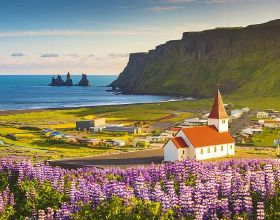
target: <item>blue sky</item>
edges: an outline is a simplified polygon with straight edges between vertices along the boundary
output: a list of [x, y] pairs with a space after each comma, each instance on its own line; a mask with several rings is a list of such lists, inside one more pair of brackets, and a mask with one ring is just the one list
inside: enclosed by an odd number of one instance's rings
[[92, 0], [0, 0], [0, 74], [48, 74], [66, 72], [96, 74], [119, 74], [128, 62], [128, 53], [146, 51], [153, 48], [157, 45], [172, 39], [180, 39], [184, 31], [198, 31], [217, 27], [244, 26], [280, 18], [280, 0], [274, 0], [102, 0], [98, 1]]

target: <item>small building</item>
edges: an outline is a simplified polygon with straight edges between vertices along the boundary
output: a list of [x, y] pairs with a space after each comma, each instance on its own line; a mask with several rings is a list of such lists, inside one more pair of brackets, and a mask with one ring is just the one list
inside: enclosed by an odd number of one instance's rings
[[126, 144], [124, 140], [107, 140], [104, 142], [106, 144], [104, 145], [108, 147], [109, 146], [125, 146]]
[[97, 118], [93, 120], [92, 123], [92, 127], [105, 127], [106, 126], [106, 122], [105, 118]]
[[229, 116], [233, 119], [237, 119], [240, 118], [243, 114], [244, 112], [242, 110], [236, 109], [231, 111], [231, 116]]
[[90, 127], [89, 130], [89, 132], [94, 133], [103, 131], [104, 128], [107, 128], [105, 127]]
[[174, 161], [188, 159], [204, 160], [205, 159], [215, 158], [227, 156], [235, 154], [235, 141], [228, 132], [228, 122], [229, 118], [225, 110], [220, 92], [218, 89], [212, 109], [208, 117], [208, 126], [200, 126], [187, 128], [183, 128], [177, 133], [175, 137], [171, 138], [164, 146], [164, 161]]
[[269, 118], [269, 113], [265, 112], [257, 112], [257, 118]]
[[50, 133], [49, 137], [58, 139], [63, 138], [63, 133], [57, 131], [53, 131], [55, 132]]
[[98, 145], [102, 143], [102, 140], [101, 139], [97, 139], [83, 138], [77, 138], [78, 143], [83, 145], [94, 146]]
[[242, 111], [243, 113], [247, 113], [251, 110], [247, 107], [243, 108], [242, 107]]
[[248, 144], [252, 143], [252, 136], [248, 134], [240, 133], [240, 134], [235, 136], [234, 138], [236, 142], [236, 144]]
[[90, 127], [93, 127], [93, 121], [89, 120], [83, 120], [81, 121], [77, 121], [76, 124], [76, 130], [81, 131], [87, 130], [88, 131]]
[[140, 134], [141, 132], [141, 128], [137, 127], [132, 127], [134, 126], [128, 127], [114, 126], [111, 126], [104, 128], [103, 131], [110, 132], [122, 132], [130, 134]]
[[196, 126], [207, 125], [207, 120], [203, 119], [195, 118], [191, 118], [189, 119], [185, 119], [184, 121], [184, 125], [190, 127]]
[[168, 140], [168, 138], [161, 136], [148, 136], [147, 135], [146, 140], [150, 142], [157, 143], [166, 141], [167, 138]]
[[150, 145], [150, 141], [146, 139], [134, 139], [133, 142], [133, 147], [148, 146]]
[[120, 146], [118, 147], [122, 146], [125, 146], [126, 144], [127, 143], [123, 140], [114, 140], [114, 141], [113, 145], [116, 146]]
[[280, 128], [280, 121], [276, 120], [265, 120], [264, 123], [264, 127], [271, 128]]
[[72, 135], [64, 134], [63, 136], [62, 134], [62, 139], [67, 142], [72, 143], [78, 142], [77, 141], [77, 137], [76, 137]]

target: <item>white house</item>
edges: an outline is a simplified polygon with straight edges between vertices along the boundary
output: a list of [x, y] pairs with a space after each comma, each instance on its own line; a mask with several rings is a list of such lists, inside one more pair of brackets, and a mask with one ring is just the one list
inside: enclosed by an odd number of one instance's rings
[[228, 122], [229, 118], [225, 110], [220, 92], [218, 89], [212, 109], [208, 117], [208, 126], [200, 126], [187, 128], [183, 128], [177, 133], [175, 137], [171, 138], [164, 146], [164, 161], [174, 161], [186, 159], [192, 159], [201, 160], [220, 157], [231, 155], [235, 155], [235, 144], [234, 140], [228, 132]]
[[268, 118], [269, 117], [269, 113], [265, 112], [257, 112], [257, 118]]
[[265, 120], [264, 123], [264, 127], [271, 128], [280, 128], [280, 121], [278, 120]]

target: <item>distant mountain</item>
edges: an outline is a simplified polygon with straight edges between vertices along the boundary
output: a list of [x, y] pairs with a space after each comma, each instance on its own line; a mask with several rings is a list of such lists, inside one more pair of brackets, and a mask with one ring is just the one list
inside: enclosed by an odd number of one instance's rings
[[226, 94], [232, 94], [246, 96], [280, 96], [280, 20], [275, 20], [267, 23], [235, 28], [220, 28], [198, 32], [188, 32], [184, 33], [182, 39], [169, 41], [165, 44], [160, 45], [146, 53], [136, 53], [130, 54], [129, 62], [123, 71], [119, 76], [112, 84], [113, 87], [119, 87], [122, 92], [136, 94], [155, 94], [178, 95], [197, 97], [212, 97], [215, 90], [213, 88], [219, 81], [222, 92]]

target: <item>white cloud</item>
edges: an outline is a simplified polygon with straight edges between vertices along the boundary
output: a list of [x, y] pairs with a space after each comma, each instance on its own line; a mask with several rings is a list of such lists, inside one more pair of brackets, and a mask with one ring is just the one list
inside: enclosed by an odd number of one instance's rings
[[59, 56], [59, 55], [55, 53], [44, 53], [46, 54], [42, 54], [41, 57], [46, 58], [60, 57]]
[[81, 56], [79, 54], [73, 53], [71, 54], [67, 54], [64, 56], [75, 58], [79, 58]]
[[10, 55], [13, 57], [21, 57], [26, 56], [22, 53], [14, 53]]
[[182, 8], [184, 7], [178, 6], [155, 6], [147, 9], [153, 12], [158, 13], [169, 11], [172, 11], [177, 10]]

